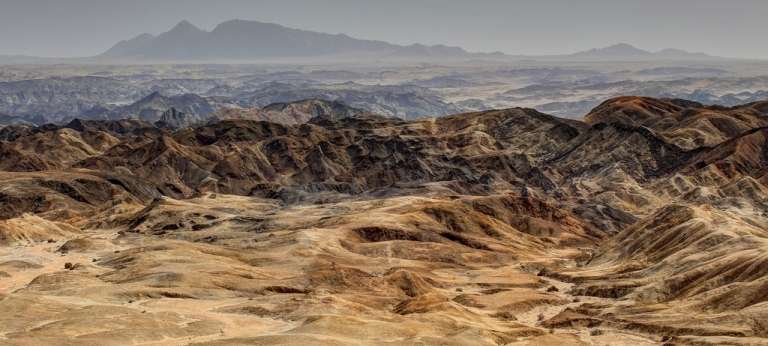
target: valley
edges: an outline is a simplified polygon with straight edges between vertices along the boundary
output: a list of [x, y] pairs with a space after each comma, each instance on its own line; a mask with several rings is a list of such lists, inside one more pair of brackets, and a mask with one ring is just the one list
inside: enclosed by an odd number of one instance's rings
[[18, 346], [463, 345], [626, 345], [768, 345], [768, 55], [762, 43], [768, 3], [757, 1], [427, 1], [233, 1], [2, 0], [0, 19], [0, 345]]
[[[12, 125], [1, 128], [0, 219], [0, 299], [0, 342], [11, 345], [43, 343], [111, 345], [372, 344], [604, 345], [707, 344], [762, 344], [768, 338], [765, 253], [768, 224], [766, 106], [760, 102], [731, 107], [712, 106], [676, 99], [621, 97], [604, 101], [581, 120], [559, 118], [528, 108], [509, 108], [413, 120], [393, 118], [339, 104], [296, 102], [272, 107], [250, 118], [239, 116], [176, 129], [138, 119], [73, 121], [58, 125]], [[262, 117], [293, 117], [281, 124]]]
[[123, 65], [105, 64], [0, 65], [0, 124], [29, 123], [40, 125], [47, 123], [65, 123], [73, 119], [112, 119], [137, 118], [151, 122], [159, 121], [162, 113], [172, 107], [192, 118], [193, 123], [202, 124], [217, 117], [217, 113], [252, 113], [272, 104], [311, 99], [341, 102], [351, 107], [381, 115], [409, 119], [415, 119], [469, 112], [514, 107], [527, 107], [560, 117], [579, 119], [606, 99], [627, 95], [686, 99], [710, 105], [732, 106], [765, 100], [768, 94], [768, 65], [762, 62], [721, 60], [705, 61], [630, 61], [608, 62], [582, 61], [530, 61], [510, 59], [505, 61], [439, 61], [431, 63], [417, 63], [412, 61], [353, 64], [334, 62], [299, 65], [286, 63], [229, 65], [220, 63]]

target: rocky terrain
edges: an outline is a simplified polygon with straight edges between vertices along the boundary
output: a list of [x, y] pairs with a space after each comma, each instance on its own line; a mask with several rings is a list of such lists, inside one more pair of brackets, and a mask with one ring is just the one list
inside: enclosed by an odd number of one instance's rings
[[113, 119], [136, 118], [151, 122], [158, 121], [164, 112], [174, 108], [199, 122], [210, 119], [217, 112], [246, 114], [255, 112], [271, 104], [288, 103], [311, 99], [337, 101], [367, 112], [409, 120], [460, 113], [523, 106], [561, 117], [580, 119], [606, 99], [626, 95], [693, 100], [706, 106], [719, 105], [731, 107], [765, 100], [768, 96], [768, 65], [760, 62], [722, 62], [718, 60], [701, 60], [688, 62], [662, 61], [589, 62], [576, 60], [569, 62], [528, 61], [516, 63], [457, 61], [440, 64], [389, 63], [375, 64], [280, 65], [172, 64], [134, 65], [0, 65], [0, 114], [0, 124], [27, 123], [42, 125], [46, 123], [65, 124], [74, 119]]
[[65, 123], [75, 118], [86, 119], [113, 119], [136, 118], [151, 122], [158, 121], [166, 110], [174, 108], [200, 121], [212, 118], [214, 113], [226, 109], [238, 109], [243, 113], [278, 103], [287, 103], [311, 99], [320, 99], [339, 102], [382, 115], [410, 118], [452, 114], [460, 111], [464, 108], [445, 101], [429, 89], [416, 86], [401, 86], [363, 85], [351, 82], [331, 83], [292, 80], [295, 76], [268, 76], [282, 81], [263, 80], [253, 76], [246, 76], [244, 81], [204, 80], [196, 79], [171, 81], [167, 79], [129, 80], [107, 77], [59, 77], [35, 80], [0, 82], [0, 112], [5, 112], [7, 116], [1, 115], [0, 124], [28, 122], [40, 125], [47, 123]]
[[213, 119], [222, 120], [241, 119], [270, 122], [288, 125], [294, 125], [307, 123], [314, 118], [320, 117], [329, 120], [338, 120], [349, 117], [358, 117], [368, 112], [351, 107], [339, 101], [328, 101], [317, 99], [307, 99], [298, 101], [285, 103], [276, 103], [270, 104], [263, 108], [224, 108], [220, 110], [213, 115]]
[[337, 102], [314, 100], [270, 105], [264, 108], [223, 108], [202, 124], [174, 104], [164, 104], [144, 119], [80, 119], [57, 125], [16, 124], [0, 128], [0, 312], [0, 343], [11, 345], [62, 344], [108, 345], [393, 344], [551, 345], [768, 344], [768, 232], [768, 109], [763, 102], [726, 108], [677, 99], [622, 97], [604, 101], [581, 121], [555, 117], [529, 108], [508, 108], [413, 120], [382, 116]]

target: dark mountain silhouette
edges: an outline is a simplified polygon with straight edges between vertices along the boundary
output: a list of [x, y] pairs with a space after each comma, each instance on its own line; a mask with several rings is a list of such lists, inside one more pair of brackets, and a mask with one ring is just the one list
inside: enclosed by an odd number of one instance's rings
[[352, 55], [364, 55], [406, 57], [467, 57], [480, 56], [484, 54], [472, 54], [458, 47], [414, 45], [408, 46], [400, 46], [381, 41], [356, 39], [343, 34], [335, 35], [285, 27], [277, 24], [240, 20], [231, 20], [218, 25], [210, 32], [202, 30], [187, 21], [182, 21], [169, 31], [156, 36], [145, 34], [120, 42], [100, 56], [107, 58], [123, 58], [173, 60], [194, 60], [227, 59], [241, 60], [284, 57], [310, 57]]
[[625, 43], [620, 43], [606, 47], [587, 50], [568, 55], [567, 57], [578, 59], [582, 59], [609, 60], [613, 59], [628, 60], [691, 60], [712, 59], [717, 57], [710, 56], [703, 53], [692, 53], [684, 50], [671, 48], [665, 49], [655, 52], [644, 50]]

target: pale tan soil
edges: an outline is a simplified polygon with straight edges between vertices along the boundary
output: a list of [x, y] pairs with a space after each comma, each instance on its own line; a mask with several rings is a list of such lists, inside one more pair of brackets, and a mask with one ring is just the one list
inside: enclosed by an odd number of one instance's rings
[[[415, 343], [498, 344], [589, 343], [599, 339], [628, 344], [651, 339], [615, 331], [598, 337], [558, 329], [552, 334], [539, 324], [572, 304], [573, 297], [565, 293], [573, 285], [526, 272], [531, 260], [522, 262], [459, 245], [406, 241], [362, 242], [349, 231], [367, 225], [407, 228], [421, 206], [445, 202], [440, 199], [409, 197], [319, 205], [281, 207], [266, 200], [224, 195], [212, 195], [188, 201], [164, 200], [139, 227], [159, 222], [186, 221], [183, 215], [195, 212], [213, 215], [225, 220], [212, 231], [179, 229], [160, 237], [126, 232], [125, 227], [86, 230], [71, 239], [87, 239], [99, 246], [81, 246], [63, 253], [56, 252], [65, 242], [22, 242], [0, 249], [0, 263], [19, 261], [40, 265], [30, 269], [2, 268], [11, 276], [0, 283], [0, 308], [11, 313], [0, 315], [2, 344], [18, 345], [41, 343], [167, 345], [196, 343], [211, 344], [392, 344]], [[228, 219], [239, 216], [268, 218], [276, 223], [253, 234]], [[539, 263], [570, 256], [565, 249], [552, 248], [531, 252]], [[220, 239], [210, 245], [192, 242], [209, 234], [217, 234]], [[73, 271], [63, 269], [67, 261], [78, 265]], [[559, 292], [545, 292], [550, 285], [558, 288]]]
[[[370, 116], [289, 126], [261, 122], [228, 121], [171, 133], [129, 123], [91, 123], [77, 135], [92, 142], [96, 133], [115, 133], [121, 142], [64, 170], [47, 170], [64, 164], [46, 146], [9, 152], [10, 162], [0, 181], [0, 345], [243, 345], [276, 344], [309, 345], [701, 344], [761, 344], [768, 336], [768, 130], [752, 117], [766, 105], [733, 108], [714, 118], [689, 107], [667, 114], [658, 110], [679, 107], [680, 101], [631, 98], [617, 99], [620, 110], [600, 114], [601, 121], [593, 125], [560, 119], [530, 110], [516, 109], [455, 115], [439, 119], [407, 122]], [[698, 129], [707, 136], [699, 147], [683, 149], [664, 136]], [[13, 140], [20, 147], [46, 136], [56, 137], [61, 128]], [[732, 128], [721, 120], [738, 117], [742, 120]], [[632, 122], [658, 118], [638, 127]]]

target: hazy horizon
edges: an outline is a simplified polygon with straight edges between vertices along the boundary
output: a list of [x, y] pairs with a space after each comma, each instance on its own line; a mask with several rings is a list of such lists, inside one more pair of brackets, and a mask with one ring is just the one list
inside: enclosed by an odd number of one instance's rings
[[768, 10], [768, 2], [747, 0], [729, 2], [680, 0], [675, 2], [652, 0], [641, 3], [618, 1], [590, 0], [580, 1], [578, 7], [568, 6], [571, 2], [554, 0], [536, 1], [507, 1], [491, 0], [476, 2], [426, 0], [375, 2], [332, 0], [321, 3], [307, 0], [260, 1], [226, 0], [214, 3], [198, 0], [131, 1], [103, 0], [0, 0], [3, 10], [0, 14], [0, 38], [3, 43], [0, 54], [51, 57], [80, 57], [100, 54], [119, 41], [144, 33], [157, 34], [167, 31], [180, 21], [187, 20], [204, 30], [210, 30], [220, 23], [231, 19], [253, 20], [280, 24], [288, 27], [335, 34], [341, 33], [362, 39], [380, 40], [403, 45], [418, 43], [457, 46], [473, 52], [500, 51], [508, 54], [533, 55], [565, 54], [622, 43], [653, 51], [669, 47], [719, 56], [745, 58], [768, 58], [768, 49], [756, 43], [761, 41], [764, 32], [762, 15]]

